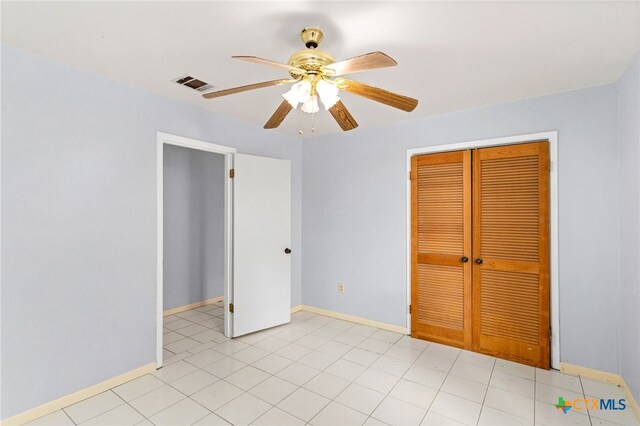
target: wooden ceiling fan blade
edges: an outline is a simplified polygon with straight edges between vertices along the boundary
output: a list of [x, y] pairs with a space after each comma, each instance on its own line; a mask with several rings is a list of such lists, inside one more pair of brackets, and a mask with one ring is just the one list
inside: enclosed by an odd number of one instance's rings
[[409, 112], [413, 111], [416, 107], [418, 103], [416, 99], [401, 95], [378, 88], [361, 83], [345, 79], [340, 79], [338, 82], [338, 87], [343, 90], [393, 107]]
[[273, 115], [272, 115], [264, 126], [265, 129], [270, 129], [277, 128], [281, 124], [284, 119], [293, 108], [288, 101], [284, 100], [276, 110]]
[[203, 98], [210, 99], [233, 94], [256, 89], [278, 85], [286, 84], [293, 80], [281, 80], [275, 80], [258, 83], [227, 89], [222, 90], [203, 94]]
[[334, 71], [334, 75], [339, 75], [393, 66], [397, 65], [397, 62], [383, 52], [376, 51], [341, 61], [325, 66], [324, 69], [329, 69]]
[[306, 72], [300, 68], [295, 67], [288, 65], [265, 59], [254, 56], [232, 56], [233, 59], [237, 59], [248, 62], [256, 64], [264, 65], [278, 68], [286, 70], [290, 72], [292, 71], [300, 74], [304, 74]]
[[358, 124], [350, 113], [341, 101], [339, 101], [331, 107], [329, 111], [339, 125], [343, 131], [347, 131], [357, 128]]

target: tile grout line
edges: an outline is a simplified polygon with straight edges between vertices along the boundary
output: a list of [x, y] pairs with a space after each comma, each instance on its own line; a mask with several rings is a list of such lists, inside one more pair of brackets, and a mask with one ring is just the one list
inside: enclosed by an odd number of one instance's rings
[[[391, 393], [396, 387], [404, 377], [404, 374], [411, 369], [411, 367], [415, 365], [416, 360], [425, 352], [428, 346], [430, 346], [431, 342], [429, 342], [429, 343], [420, 353], [405, 372], [400, 378], [398, 381], [382, 400], [377, 406], [372, 410], [370, 415], [368, 416], [367, 420], [372, 419], [377, 420], [379, 420], [371, 416], [373, 415], [373, 414], [386, 398], [390, 396]], [[427, 409], [421, 420], [421, 422], [422, 422], [428, 411], [428, 407]], [[413, 405], [413, 404], [408, 403], [408, 404]], [[401, 338], [397, 340], [403, 339]], [[421, 408], [423, 407], [419, 407], [417, 408]], [[387, 351], [388, 352], [389, 348]]]
[[537, 382], [536, 378], [537, 372], [534, 366], [534, 384], [533, 403], [533, 423], [535, 426], [536, 422], [536, 404], [537, 386]]
[[[583, 383], [582, 382], [582, 377], [578, 375], [579, 376], [577, 376], [580, 383], [583, 398], [586, 398], [586, 396]], [[591, 414], [589, 409], [587, 409], [587, 414], [589, 421], [590, 424], [593, 425], [593, 421], [591, 417]]]
[[78, 425], [69, 414], [69, 413], [66, 412], [66, 408], [70, 407], [69, 405], [68, 407], [64, 407], [61, 409], [67, 417], [71, 420], [73, 424], [77, 426]]
[[[120, 404], [105, 411], [97, 414], [86, 419], [80, 423], [76, 423], [73, 419], [70, 414], [65, 411], [65, 408], [68, 408], [74, 405], [76, 404], [73, 404], [69, 407], [65, 407], [62, 409], [72, 421], [74, 424], [79, 425], [83, 424], [97, 417], [107, 413], [117, 408], [119, 408], [123, 405], [128, 404], [123, 399], [112, 390], [114, 388], [111, 388], [100, 393], [94, 396], [98, 396], [104, 394], [108, 392], [112, 393], [121, 400], [123, 401], [123, 404]], [[90, 397], [82, 401], [77, 402], [79, 403], [88, 400], [94, 397]]]
[[[189, 399], [195, 403], [201, 406], [210, 413], [214, 413], [206, 407], [202, 406], [200, 403], [173, 386], [169, 383], [162, 381], [168, 386], [185, 396], [186, 397], [172, 404], [151, 415], [152, 417], [172, 407], [185, 400], [185, 399]], [[151, 422], [150, 418], [143, 415], [143, 417]], [[192, 373], [189, 373], [183, 376], [175, 380], [177, 380]], [[197, 420], [198, 421], [210, 414], [208, 414]], [[161, 380], [163, 379], [158, 379]], [[158, 389], [160, 388], [155, 388]]]
[[478, 415], [478, 419], [476, 423], [477, 424], [479, 424], [482, 413], [483, 410], [485, 406], [485, 402], [487, 394], [488, 393], [491, 381], [494, 371], [495, 371], [496, 359], [494, 359], [494, 361], [488, 383], [484, 393], [483, 399], [481, 405], [480, 411]]
[[[444, 384], [451, 373], [451, 371], [462, 353], [462, 348], [447, 371], [447, 373], [443, 381], [438, 389], [434, 398], [429, 406], [425, 415], [429, 412], [433, 404], [433, 403], [440, 393]], [[434, 412], [434, 414], [436, 414], [449, 419], [449, 417]], [[457, 422], [457, 420], [451, 419], [452, 420]], [[457, 376], [453, 375], [455, 376], [453, 377], [459, 377]], [[430, 343], [429, 347], [432, 344]], [[426, 352], [426, 347], [425, 350]], [[446, 393], [448, 392], [443, 392]], [[465, 399], [467, 398], [462, 398]], [[424, 422], [424, 417], [423, 420]]]
[[[148, 419], [145, 415], [140, 412], [134, 407], [130, 404], [114, 391], [112, 390], [115, 395], [119, 398], [124, 401], [124, 403], [130, 407], [135, 411], [140, 414], [143, 418], [148, 420]], [[127, 383], [132, 382], [130, 381], [128, 382], [124, 382]], [[117, 408], [119, 407], [116, 407], [113, 409]], [[139, 421], [138, 423], [140, 423]]]

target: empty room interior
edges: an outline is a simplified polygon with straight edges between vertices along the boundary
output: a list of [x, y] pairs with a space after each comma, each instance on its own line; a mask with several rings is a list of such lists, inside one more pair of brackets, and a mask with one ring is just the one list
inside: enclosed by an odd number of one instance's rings
[[640, 425], [640, 1], [475, 1], [1, 1], [0, 296], [0, 423], [11, 425]]

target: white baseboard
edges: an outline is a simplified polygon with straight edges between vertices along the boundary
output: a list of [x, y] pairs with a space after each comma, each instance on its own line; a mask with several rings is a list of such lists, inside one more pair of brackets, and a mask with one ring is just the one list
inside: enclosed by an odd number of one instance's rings
[[218, 302], [223, 301], [223, 296], [219, 296], [214, 298], [204, 300], [190, 304], [177, 307], [173, 308], [163, 311], [163, 315], [164, 317], [204, 306]]
[[364, 325], [398, 333], [407, 334], [407, 330], [405, 327], [393, 325], [347, 314], [307, 305], [299, 305], [291, 309], [292, 313], [300, 311], [309, 312], [331, 317]]
[[112, 378], [71, 394], [38, 406], [26, 411], [3, 420], [0, 423], [4, 426], [22, 425], [91, 397], [117, 386], [156, 370], [156, 363], [152, 362], [143, 366]]
[[578, 375], [586, 378], [619, 386], [623, 391], [626, 397], [627, 404], [633, 411], [639, 422], [640, 420], [640, 408], [634, 396], [621, 375], [602, 371], [589, 368], [566, 363], [561, 363], [560, 367], [560, 371], [569, 374]]

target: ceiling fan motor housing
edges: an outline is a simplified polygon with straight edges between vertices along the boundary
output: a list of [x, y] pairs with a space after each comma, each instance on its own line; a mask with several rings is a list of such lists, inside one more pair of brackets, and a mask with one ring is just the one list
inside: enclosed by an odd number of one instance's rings
[[318, 73], [322, 67], [326, 66], [335, 62], [333, 57], [327, 52], [317, 49], [304, 49], [293, 54], [289, 59], [288, 64], [293, 67], [300, 68], [311, 73]]
[[[323, 37], [323, 33], [318, 27], [309, 27], [302, 30], [301, 34], [301, 38], [307, 48], [294, 53], [289, 59], [288, 65], [305, 70], [311, 75], [323, 74], [322, 67], [326, 66], [335, 62], [334, 58], [327, 52], [317, 48]], [[295, 79], [297, 77], [292, 74]]]

